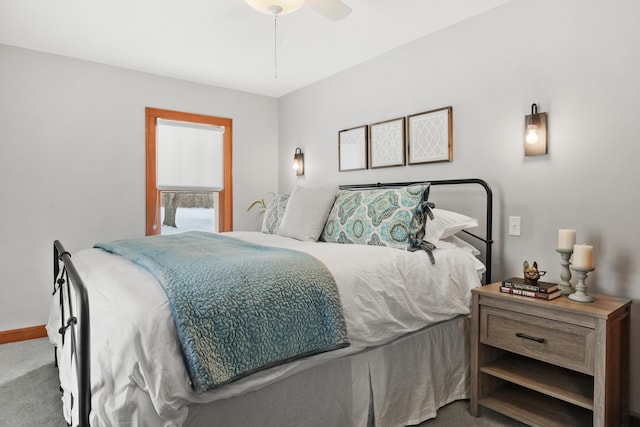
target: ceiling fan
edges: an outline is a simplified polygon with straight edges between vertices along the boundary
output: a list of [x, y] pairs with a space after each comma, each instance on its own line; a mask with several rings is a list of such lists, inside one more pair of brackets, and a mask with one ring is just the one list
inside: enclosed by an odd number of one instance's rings
[[331, 20], [336, 21], [343, 19], [351, 13], [351, 8], [340, 0], [245, 0], [245, 2], [253, 8], [263, 13], [274, 16], [278, 16], [290, 13], [307, 4], [319, 13]]

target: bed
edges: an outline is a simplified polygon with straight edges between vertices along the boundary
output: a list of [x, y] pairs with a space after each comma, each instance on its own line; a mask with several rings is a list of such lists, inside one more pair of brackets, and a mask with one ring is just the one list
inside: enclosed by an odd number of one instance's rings
[[[469, 397], [469, 328], [470, 289], [490, 281], [492, 195], [488, 184], [478, 179], [343, 186], [322, 223], [323, 242], [296, 237], [296, 223], [285, 217], [282, 234], [274, 233], [264, 232], [231, 232], [217, 238], [239, 244], [311, 257], [325, 267], [335, 281], [348, 338], [335, 345], [283, 360], [200, 389], [190, 367], [189, 348], [181, 345], [184, 341], [173, 303], [153, 273], [119, 254], [96, 247], [70, 255], [59, 241], [54, 242], [54, 262], [55, 294], [47, 329], [56, 349], [66, 420], [73, 425], [254, 426], [319, 425], [352, 426], [400, 426], [416, 424], [435, 416], [438, 408], [452, 401]], [[332, 237], [327, 225], [337, 218], [339, 194], [351, 195], [361, 191], [477, 184], [485, 190], [484, 237], [469, 232], [478, 222], [457, 224], [431, 246], [428, 220], [426, 230], [408, 251], [393, 247], [344, 241], [344, 235]], [[478, 251], [455, 233], [464, 232], [480, 242], [485, 263], [478, 261]], [[436, 208], [422, 214], [446, 217], [455, 213]], [[295, 190], [282, 213], [296, 205]], [[183, 239], [209, 239], [209, 236], [185, 235]]]

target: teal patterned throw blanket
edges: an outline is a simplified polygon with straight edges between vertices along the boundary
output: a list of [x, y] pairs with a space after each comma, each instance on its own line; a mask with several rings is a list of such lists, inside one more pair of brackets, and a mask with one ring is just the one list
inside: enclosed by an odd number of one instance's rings
[[181, 234], [148, 237], [95, 244], [95, 247], [120, 255], [145, 268], [159, 281], [166, 293], [175, 321], [193, 387], [198, 392], [207, 391], [262, 369], [304, 356], [348, 346], [349, 342], [337, 287], [331, 274], [321, 262], [308, 254], [297, 251], [254, 244], [223, 235], [200, 232], [189, 232]]

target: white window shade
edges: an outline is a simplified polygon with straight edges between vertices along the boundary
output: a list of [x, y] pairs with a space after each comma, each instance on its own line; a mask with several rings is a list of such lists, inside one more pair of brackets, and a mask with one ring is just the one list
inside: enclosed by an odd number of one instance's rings
[[224, 168], [223, 149], [223, 143], [224, 127], [158, 119], [156, 128], [157, 174], [157, 189], [162, 190], [196, 190], [219, 191], [223, 189], [223, 172]]

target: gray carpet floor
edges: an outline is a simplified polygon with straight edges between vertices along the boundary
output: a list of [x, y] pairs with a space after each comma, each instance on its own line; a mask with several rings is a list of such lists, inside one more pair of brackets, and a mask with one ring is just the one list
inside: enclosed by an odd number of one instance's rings
[[57, 376], [58, 372], [53, 360], [53, 348], [46, 338], [0, 345], [0, 420], [0, 426], [24, 427], [45, 426], [66, 426], [62, 411], [62, 405]]
[[[0, 427], [66, 426], [63, 416], [57, 374], [53, 361], [53, 349], [46, 338], [0, 345]], [[440, 409], [436, 418], [422, 423], [419, 427], [503, 426], [520, 427], [525, 425], [483, 408], [482, 418], [475, 418], [468, 414], [469, 401], [455, 402]]]

